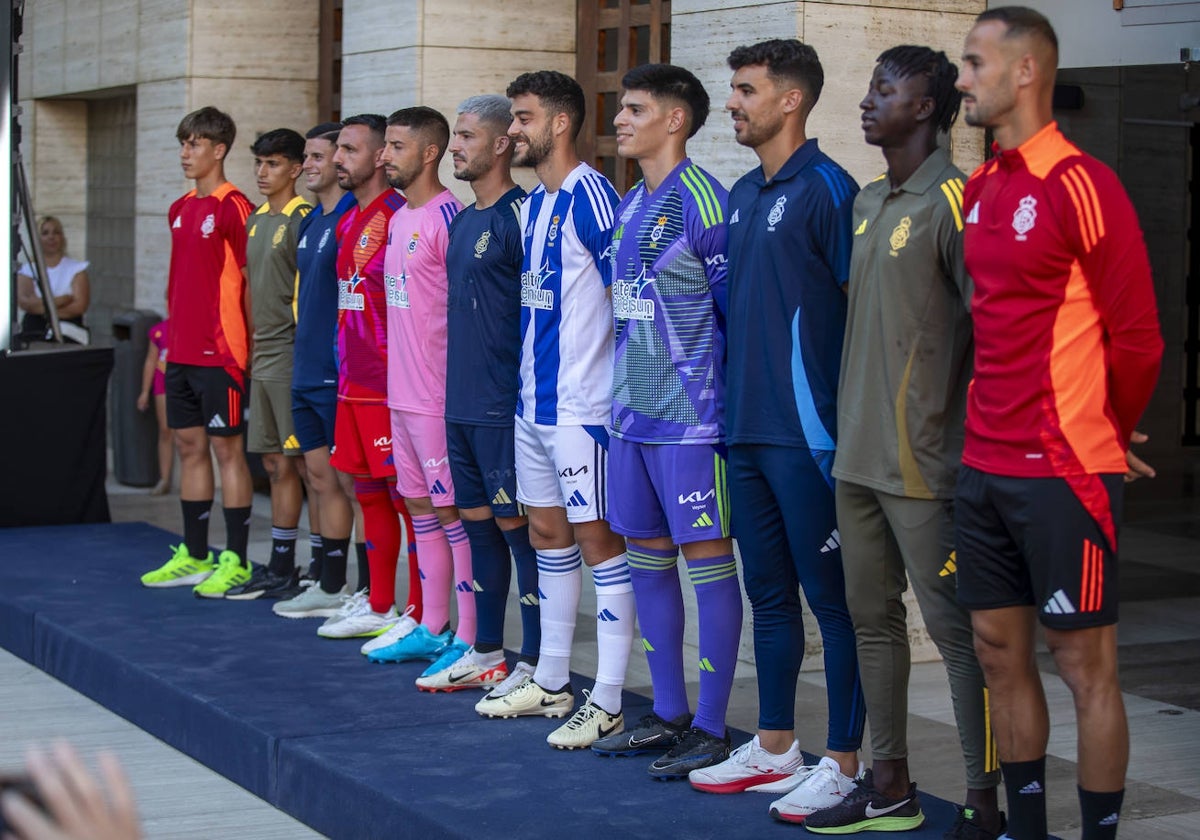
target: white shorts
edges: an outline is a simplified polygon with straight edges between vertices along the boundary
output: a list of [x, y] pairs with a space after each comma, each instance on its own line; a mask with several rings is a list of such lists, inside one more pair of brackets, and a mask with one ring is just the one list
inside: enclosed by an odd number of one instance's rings
[[515, 457], [518, 501], [528, 507], [564, 507], [569, 522], [582, 523], [605, 519], [607, 507], [606, 490], [607, 432], [603, 426], [560, 426], [538, 425], [517, 417], [515, 421]]

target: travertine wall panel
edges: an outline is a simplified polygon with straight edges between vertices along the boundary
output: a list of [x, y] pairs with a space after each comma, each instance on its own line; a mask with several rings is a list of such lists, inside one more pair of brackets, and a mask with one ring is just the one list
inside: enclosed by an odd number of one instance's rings
[[510, 51], [528, 48], [543, 51], [574, 53], [576, 22], [574, 4], [565, 4], [560, 0], [528, 0], [516, 8], [504, 2], [479, 2], [475, 0], [437, 0], [424, 3], [423, 21], [424, 35], [422, 43], [429, 48], [433, 46]]
[[360, 53], [381, 52], [416, 46], [421, 43], [421, 9], [424, 4], [421, 0], [390, 0], [386, 3], [375, 0], [345, 0], [343, 7], [343, 21], [342, 44], [343, 56]]
[[342, 101], [342, 117], [363, 113], [378, 113], [385, 116], [399, 108], [416, 104], [420, 87], [419, 61], [420, 51], [415, 46], [378, 52], [347, 54], [343, 57]]
[[317, 79], [318, 23], [318, 3], [296, 3], [289, 0], [206, 0], [193, 6], [190, 75], [196, 77], [249, 80], [254, 79], [312, 80]]
[[28, 157], [32, 204], [37, 216], [54, 215], [62, 220], [69, 243], [69, 252], [79, 258], [86, 258], [86, 193], [80, 186], [86, 170], [87, 104], [79, 101], [43, 101], [33, 103], [26, 111], [25, 126], [27, 137], [25, 152]]
[[134, 45], [138, 44], [139, 12], [139, 0], [102, 0], [99, 24], [100, 51], [99, 84], [102, 89], [135, 84], [138, 79], [138, 55]]
[[137, 36], [137, 78], [140, 83], [183, 77], [187, 74], [191, 55], [191, 3], [187, 0], [140, 0], [138, 8]]

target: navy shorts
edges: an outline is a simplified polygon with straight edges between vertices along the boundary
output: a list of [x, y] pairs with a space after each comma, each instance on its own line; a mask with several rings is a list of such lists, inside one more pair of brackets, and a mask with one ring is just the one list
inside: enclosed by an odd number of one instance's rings
[[1034, 606], [1043, 625], [1057, 629], [1074, 629], [1115, 624], [1118, 619], [1118, 575], [1115, 545], [1123, 497], [1123, 475], [1114, 474], [1061, 477], [1000, 477], [965, 466], [960, 469], [955, 500], [955, 532], [958, 598], [967, 609], [980, 610], [1017, 606]]
[[324, 447], [333, 447], [335, 438], [334, 434], [337, 399], [335, 386], [312, 388], [295, 388], [291, 389], [292, 415], [294, 430], [302, 452], [307, 452]]
[[514, 426], [490, 426], [446, 421], [446, 441], [457, 506], [463, 508], [491, 507], [494, 516], [511, 518], [525, 515], [524, 507], [517, 502], [515, 460]]

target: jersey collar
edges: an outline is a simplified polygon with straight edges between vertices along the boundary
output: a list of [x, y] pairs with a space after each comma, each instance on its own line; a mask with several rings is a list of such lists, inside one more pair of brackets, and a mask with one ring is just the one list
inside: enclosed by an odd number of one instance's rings
[[1052, 155], [1057, 145], [1054, 141], [1061, 137], [1056, 121], [1052, 120], [1019, 146], [1013, 149], [1001, 150], [998, 144], [994, 142], [992, 149], [999, 165], [1007, 170], [1022, 168], [1036, 169], [1046, 155]]
[[945, 149], [938, 147], [924, 160], [907, 180], [898, 187], [891, 189], [892, 193], [902, 191], [919, 195], [926, 193], [940, 181], [939, 177], [941, 173], [949, 163], [949, 156]]
[[[772, 183], [790, 180], [809, 164], [819, 152], [818, 142], [816, 138], [810, 138], [797, 149], [771, 180]], [[751, 172], [753, 180], [759, 187], [768, 186], [761, 165]]]

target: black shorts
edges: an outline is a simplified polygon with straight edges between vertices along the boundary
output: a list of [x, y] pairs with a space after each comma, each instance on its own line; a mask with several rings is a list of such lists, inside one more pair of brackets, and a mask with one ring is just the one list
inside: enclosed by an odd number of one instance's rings
[[1070, 477], [1027, 478], [996, 476], [965, 466], [959, 472], [955, 505], [955, 529], [958, 599], [967, 609], [978, 610], [1017, 606], [1035, 606], [1042, 624], [1055, 629], [1074, 629], [1115, 624], [1118, 619], [1118, 590], [1116, 537], [1123, 496], [1123, 476], [1117, 474]]
[[244, 432], [245, 374], [237, 369], [177, 364], [168, 361], [165, 377], [165, 390], [168, 427], [175, 429], [203, 427], [209, 435], [218, 437], [240, 435]]

